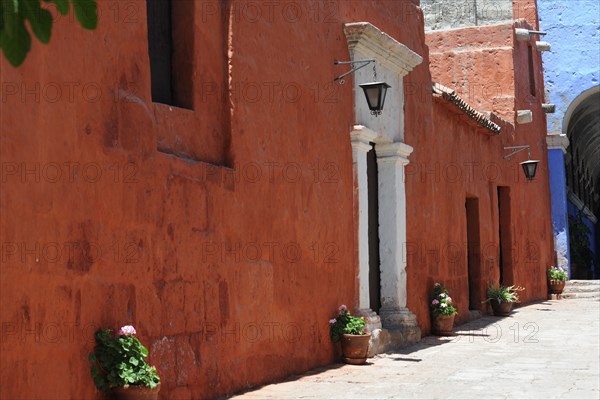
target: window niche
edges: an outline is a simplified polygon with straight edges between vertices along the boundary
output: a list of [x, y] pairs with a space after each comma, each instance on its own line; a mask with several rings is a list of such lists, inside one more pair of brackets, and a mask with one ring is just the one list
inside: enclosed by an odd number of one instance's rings
[[180, 0], [147, 0], [148, 47], [151, 73], [151, 90], [153, 102], [165, 104], [188, 109], [193, 109], [193, 84], [192, 80], [194, 55], [194, 1]]
[[528, 43], [528, 59], [529, 81], [529, 90], [531, 95], [535, 97], [536, 95], [535, 73], [534, 62], [534, 50], [532, 45]]

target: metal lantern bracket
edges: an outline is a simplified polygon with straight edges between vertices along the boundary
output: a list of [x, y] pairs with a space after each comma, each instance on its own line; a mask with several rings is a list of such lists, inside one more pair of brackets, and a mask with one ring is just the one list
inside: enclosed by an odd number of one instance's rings
[[352, 69], [334, 79], [334, 82], [339, 81], [341, 85], [345, 83], [344, 77], [372, 63], [373, 63], [373, 82], [358, 85], [363, 89], [369, 108], [371, 115], [376, 117], [381, 114], [384, 104], [387, 91], [391, 86], [384, 82], [377, 82], [376, 59], [363, 59], [365, 60], [347, 61], [340, 61], [334, 60], [334, 65], [347, 64], [352, 65]]
[[[344, 77], [355, 72], [356, 71], [370, 64], [370, 63], [374, 63], [377, 61], [374, 59], [364, 59], [366, 60], [346, 61], [342, 61], [334, 60], [334, 65], [348, 65], [348, 64], [352, 65], [352, 69], [345, 73], [335, 78], [334, 77], [334, 82], [339, 80], [340, 85], [343, 85], [345, 82]], [[373, 74], [376, 74], [375, 69]], [[372, 67], [375, 68], [375, 65]]]
[[522, 151], [527, 149], [528, 153], [528, 158], [531, 159], [530, 149], [530, 145], [526, 145], [522, 146], [514, 146], [504, 147], [504, 150], [512, 150], [512, 153], [504, 156], [503, 158], [508, 160], [511, 158], [516, 154]]
[[504, 147], [504, 150], [513, 150], [510, 154], [504, 156], [503, 159], [509, 159], [518, 153], [526, 149], [528, 153], [528, 160], [520, 163], [523, 169], [523, 171], [528, 181], [532, 181], [535, 177], [537, 166], [540, 161], [538, 160], [531, 160], [530, 145], [525, 145], [523, 146], [514, 146]]

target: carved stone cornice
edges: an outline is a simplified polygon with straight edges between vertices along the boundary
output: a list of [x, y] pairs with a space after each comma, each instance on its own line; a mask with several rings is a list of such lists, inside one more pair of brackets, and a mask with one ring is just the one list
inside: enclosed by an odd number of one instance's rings
[[569, 145], [569, 140], [566, 135], [562, 134], [547, 134], [546, 139], [548, 149], [558, 149], [562, 150], [565, 155], [567, 153], [567, 149]]
[[351, 55], [356, 51], [368, 58], [373, 58], [390, 70], [398, 72], [402, 76], [407, 75], [413, 68], [422, 63], [423, 58], [399, 42], [370, 23], [366, 22], [356, 22], [344, 24], [344, 30]]
[[393, 143], [377, 145], [376, 150], [377, 154], [378, 162], [396, 162], [400, 161], [404, 164], [409, 164], [408, 156], [412, 153], [413, 149], [412, 147], [404, 143], [400, 142], [395, 142]]

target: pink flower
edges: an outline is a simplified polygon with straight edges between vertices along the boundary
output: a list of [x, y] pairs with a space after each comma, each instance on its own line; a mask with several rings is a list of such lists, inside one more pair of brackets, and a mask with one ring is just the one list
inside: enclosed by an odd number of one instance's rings
[[121, 327], [118, 333], [119, 336], [134, 335], [136, 334], [136, 331], [134, 327], [130, 325], [126, 325], [126, 326]]
[[435, 286], [437, 287], [440, 286], [440, 283], [435, 283], [434, 287]]
[[329, 324], [334, 324], [338, 321], [335, 319], [336, 318], [329, 320]]
[[447, 299], [448, 302], [452, 302], [452, 298], [448, 296]]
[[345, 312], [343, 311], [347, 311], [347, 306], [343, 304], [341, 305], [340, 305], [338, 309], [340, 313]]
[[436, 305], [440, 303], [439, 302], [437, 299], [435, 299], [432, 301], [432, 305]]
[[446, 297], [446, 294], [442, 293], [441, 294], [440, 292], [439, 297], [442, 298]]

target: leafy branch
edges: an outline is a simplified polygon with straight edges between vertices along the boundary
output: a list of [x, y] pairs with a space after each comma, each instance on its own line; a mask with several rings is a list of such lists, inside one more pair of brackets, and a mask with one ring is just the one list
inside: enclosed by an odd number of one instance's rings
[[85, 29], [92, 30], [96, 28], [98, 19], [96, 0], [0, 0], [0, 47], [5, 57], [13, 67], [17, 67], [22, 64], [31, 48], [31, 35], [26, 25], [26, 21], [32, 32], [39, 41], [45, 44], [49, 43], [51, 37], [53, 22], [52, 12], [42, 6], [42, 3], [53, 4], [60, 15], [64, 16], [68, 14], [72, 3], [75, 16], [80, 25]]

